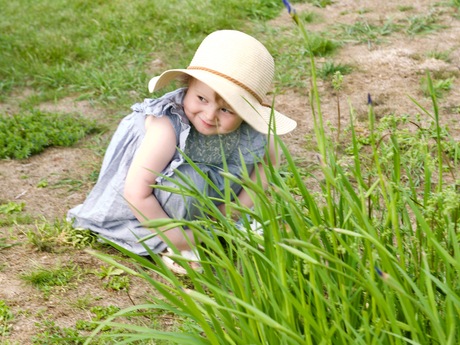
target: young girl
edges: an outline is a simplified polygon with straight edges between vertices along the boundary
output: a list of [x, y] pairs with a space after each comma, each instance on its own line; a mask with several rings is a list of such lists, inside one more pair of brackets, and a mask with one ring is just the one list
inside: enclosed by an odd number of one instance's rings
[[[222, 147], [229, 172], [241, 177], [242, 157], [253, 178], [257, 176], [258, 165], [264, 158], [267, 144], [273, 162], [277, 162], [272, 143], [267, 143], [267, 133], [275, 132], [280, 135], [291, 131], [297, 126], [295, 121], [273, 110], [262, 102], [272, 83], [274, 72], [273, 58], [262, 44], [254, 38], [242, 32], [231, 30], [223, 30], [212, 33], [203, 40], [187, 69], [176, 69], [167, 71], [149, 81], [149, 91], [154, 92], [166, 86], [174, 79], [186, 77], [189, 86], [166, 94], [157, 99], [147, 99], [133, 106], [131, 114], [123, 119], [113, 137], [105, 155], [98, 181], [84, 202], [69, 211], [68, 217], [74, 220], [74, 227], [89, 229], [136, 254], [148, 255], [145, 245], [155, 253], [166, 254], [169, 249], [159, 234], [142, 243], [137, 240], [162, 229], [147, 229], [141, 225], [148, 219], [171, 218], [192, 220], [200, 214], [192, 198], [152, 188], [156, 184], [174, 186], [176, 181], [180, 184], [176, 171], [186, 175], [193, 181], [198, 189], [210, 196], [218, 195], [191, 166], [185, 162], [178, 148], [185, 153], [220, 190], [224, 189], [222, 170]], [[190, 230], [185, 230], [174, 228], [163, 233], [180, 250], [181, 255], [193, 261], [197, 259], [189, 243], [195, 244]], [[245, 191], [238, 185], [231, 186], [242, 204], [251, 207], [252, 201]], [[164, 254], [163, 261], [176, 272], [184, 273], [184, 269], [173, 262], [168, 256]], [[264, 181], [263, 169], [258, 172]]]

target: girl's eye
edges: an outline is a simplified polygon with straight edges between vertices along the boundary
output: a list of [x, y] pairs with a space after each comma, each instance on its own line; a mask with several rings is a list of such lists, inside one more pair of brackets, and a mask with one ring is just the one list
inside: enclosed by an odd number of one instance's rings
[[235, 113], [231, 110], [226, 108], [221, 108], [221, 110], [222, 112], [230, 114], [234, 114]]
[[199, 101], [204, 102], [207, 100], [205, 98], [201, 96], [197, 96], [199, 100]]

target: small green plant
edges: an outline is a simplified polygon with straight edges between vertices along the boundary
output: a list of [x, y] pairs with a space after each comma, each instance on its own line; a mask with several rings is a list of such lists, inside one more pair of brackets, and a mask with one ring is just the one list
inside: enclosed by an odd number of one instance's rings
[[333, 1], [331, 0], [309, 0], [306, 2], [308, 2], [320, 8], [324, 8], [333, 3]]
[[33, 221], [32, 217], [28, 214], [24, 212], [25, 204], [24, 202], [19, 203], [10, 201], [5, 203], [0, 204], [0, 226], [8, 226], [14, 224], [29, 224]]
[[71, 305], [76, 308], [79, 309], [84, 310], [88, 310], [94, 301], [99, 299], [91, 294], [85, 294], [85, 295], [77, 297], [75, 300], [71, 301]]
[[69, 285], [73, 279], [74, 279], [79, 275], [78, 271], [77, 266], [67, 266], [57, 265], [52, 268], [39, 267], [27, 273], [22, 274], [21, 278], [46, 294], [44, 296], [48, 296], [54, 287], [65, 287]]
[[[445, 95], [444, 94], [451, 90], [455, 79], [455, 77], [451, 77], [449, 78], [433, 80], [433, 90], [437, 98], [441, 98]], [[422, 77], [420, 82], [421, 84], [421, 88], [425, 96], [429, 97], [431, 93], [431, 92], [426, 76]]]
[[9, 331], [11, 327], [11, 322], [13, 321], [14, 317], [8, 305], [2, 300], [0, 300], [0, 339], [7, 335], [8, 335]]
[[328, 38], [324, 35], [320, 34], [312, 33], [310, 39], [309, 43], [306, 47], [305, 55], [308, 56], [311, 54], [314, 56], [327, 56], [333, 54], [339, 46], [339, 43]]
[[6, 215], [15, 213], [22, 212], [25, 206], [25, 203], [23, 202], [19, 203], [13, 202], [7, 202], [9, 203], [1, 204], [0, 207], [0, 214]]
[[382, 42], [382, 38], [389, 35], [394, 32], [398, 30], [398, 28], [390, 19], [382, 25], [377, 25], [370, 23], [365, 20], [355, 22], [353, 25], [344, 24], [340, 24], [336, 26], [339, 32], [338, 34], [341, 39], [346, 42], [366, 43], [369, 45], [374, 44], [378, 44]]
[[130, 280], [123, 270], [120, 269], [113, 266], [102, 266], [96, 274], [100, 279], [104, 281], [104, 286], [105, 288], [117, 291], [124, 290], [128, 290], [129, 288]]
[[45, 148], [53, 146], [71, 146], [88, 134], [94, 133], [100, 130], [95, 122], [76, 115], [48, 113], [37, 111], [9, 116], [0, 116], [0, 158], [24, 159], [38, 153], [42, 152]]
[[414, 6], [408, 5], [401, 5], [397, 7], [399, 11], [403, 12], [412, 11], [414, 8]]
[[[84, 182], [81, 180], [66, 178], [65, 178], [58, 181], [51, 186], [51, 188], [62, 188], [66, 187], [67, 191], [69, 192], [78, 191], [83, 186]], [[90, 179], [91, 181], [95, 182], [95, 181], [91, 176]]]
[[[94, 330], [102, 321], [116, 313], [120, 310], [120, 308], [112, 305], [108, 306], [97, 306], [90, 308], [90, 312], [95, 316], [92, 316], [90, 321], [84, 320], [77, 320], [74, 328], [68, 327], [62, 327], [56, 324], [55, 320], [45, 320], [41, 322], [37, 322], [36, 326], [39, 330], [37, 334], [32, 338], [32, 344], [48, 344], [52, 345], [56, 344], [67, 345], [79, 345], [84, 344], [87, 339], [85, 332]], [[117, 341], [117, 337], [111, 336], [107, 340], [92, 338], [91, 344], [100, 345], [106, 345], [111, 344]], [[111, 330], [111, 327], [105, 326], [103, 332]]]
[[40, 180], [37, 184], [37, 188], [44, 188], [48, 187], [49, 183], [46, 179], [44, 179]]
[[435, 50], [433, 51], [429, 51], [426, 55], [428, 56], [426, 57], [433, 58], [439, 60], [445, 61], [446, 62], [450, 62], [451, 58], [450, 60], [451, 51], [439, 51]]
[[320, 18], [318, 14], [314, 12], [310, 11], [304, 11], [299, 15], [304, 22], [309, 23], [317, 22], [319, 19]]
[[84, 229], [75, 229], [70, 221], [66, 220], [55, 219], [54, 223], [51, 223], [44, 219], [40, 222], [36, 221], [35, 230], [31, 230], [26, 233], [29, 243], [35, 246], [38, 250], [46, 252], [59, 252], [63, 250], [63, 247], [70, 246], [78, 249], [95, 245], [97, 242], [97, 238], [95, 234], [88, 230]]
[[438, 15], [435, 11], [431, 11], [425, 15], [421, 15], [413, 16], [407, 19], [408, 26], [407, 29], [407, 33], [411, 35], [424, 34], [432, 32], [445, 27], [446, 26], [438, 23]]
[[[76, 326], [77, 330], [91, 331], [97, 328], [101, 323], [103, 321], [120, 311], [120, 308], [116, 306], [111, 305], [106, 307], [98, 306], [93, 307], [89, 310], [95, 315], [91, 319], [91, 321], [79, 320], [77, 321]], [[102, 328], [102, 331], [107, 331], [111, 329], [110, 327], [106, 326]]]
[[73, 345], [79, 345], [83, 344], [86, 338], [79, 334], [78, 330], [66, 327], [61, 327], [57, 325], [55, 321], [49, 320], [44, 320], [43, 322], [35, 324], [38, 329], [38, 333], [32, 337], [32, 344], [40, 345], [44, 344], [53, 345], [62, 345], [66, 344]]
[[329, 61], [324, 62], [320, 68], [318, 70], [318, 76], [323, 79], [327, 79], [333, 77], [338, 71], [341, 75], [345, 75], [351, 73], [352, 69], [352, 67], [348, 65], [341, 64], [337, 64], [333, 61], [327, 60]]

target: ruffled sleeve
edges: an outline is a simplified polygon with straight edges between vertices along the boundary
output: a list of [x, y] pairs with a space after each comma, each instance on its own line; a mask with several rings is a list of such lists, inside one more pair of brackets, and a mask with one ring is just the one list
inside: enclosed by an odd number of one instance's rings
[[[141, 113], [145, 116], [154, 116], [159, 118], [165, 116], [170, 120], [176, 133], [176, 144], [178, 148], [183, 151], [185, 149], [187, 137], [189, 136], [190, 130], [190, 124], [183, 110], [182, 104], [184, 96], [185, 96], [186, 88], [182, 88], [166, 94], [160, 98], [156, 99], [145, 99], [144, 102], [135, 104], [131, 108], [134, 112]], [[168, 166], [163, 170], [161, 175], [156, 178], [157, 183], [161, 182], [164, 176], [171, 176], [176, 168], [184, 162], [184, 159], [177, 149], [173, 158]]]

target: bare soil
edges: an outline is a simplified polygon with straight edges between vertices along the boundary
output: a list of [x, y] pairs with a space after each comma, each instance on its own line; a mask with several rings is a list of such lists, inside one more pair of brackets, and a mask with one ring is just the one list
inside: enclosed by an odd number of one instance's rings
[[[41, 332], [37, 324], [49, 319], [62, 327], [75, 327], [76, 320], [90, 320], [91, 316], [88, 306], [82, 309], [78, 302], [86, 300], [89, 306], [104, 306], [115, 305], [121, 307], [144, 302], [152, 292], [144, 282], [132, 279], [129, 291], [114, 291], [104, 287], [104, 283], [95, 273], [105, 264], [86, 252], [69, 246], [59, 252], [41, 252], [29, 243], [26, 234], [45, 222], [52, 223], [56, 219], [63, 219], [68, 209], [82, 202], [92, 185], [88, 175], [100, 166], [101, 158], [83, 144], [70, 148], [51, 148], [39, 155], [21, 161], [11, 160], [0, 161], [0, 203], [13, 202], [25, 202], [25, 212], [36, 219], [36, 225], [13, 225], [0, 228], [0, 239], [4, 238], [12, 247], [0, 249], [0, 300], [7, 302], [15, 316], [9, 334], [0, 339], [0, 343], [31, 344], [33, 336]], [[336, 63], [352, 65], [353, 71], [344, 77], [343, 89], [340, 94], [341, 129], [347, 126], [350, 107], [354, 109], [358, 122], [367, 123], [367, 95], [371, 93], [377, 116], [410, 114], [414, 116], [421, 112], [409, 98], [410, 95], [428, 109], [432, 110], [431, 101], [421, 92], [420, 81], [427, 70], [435, 74], [457, 77], [452, 88], [440, 101], [441, 119], [456, 139], [460, 141], [460, 93], [458, 77], [460, 73], [460, 15], [451, 7], [433, 1], [421, 0], [378, 1], [343, 0], [321, 9], [308, 4], [295, 5], [298, 13], [312, 11], [318, 14], [318, 20], [307, 26], [308, 30], [322, 32], [337, 24], [353, 24], [360, 20], [379, 26], [391, 19], [396, 22], [417, 16], [421, 17], [432, 14], [443, 27], [428, 33], [409, 35], [402, 30], [383, 37], [381, 42], [351, 42], [344, 45], [333, 58]], [[303, 163], [314, 158], [315, 152], [311, 151], [308, 140], [313, 134], [313, 121], [306, 90], [287, 90], [276, 97], [276, 108], [298, 121], [298, 128], [284, 138], [293, 155]], [[39, 267], [51, 268], [57, 265], [76, 265], [82, 274], [68, 286], [54, 289], [48, 298], [40, 291], [23, 280], [21, 276]], [[106, 117], [104, 111], [84, 101], [76, 101], [77, 97], [40, 105], [41, 110], [75, 113], [102, 120]], [[322, 102], [322, 110], [326, 121], [333, 127], [338, 128], [337, 96], [328, 81], [319, 80]], [[0, 113], [16, 113], [18, 100], [25, 94], [12, 96], [0, 106]], [[282, 15], [271, 23], [276, 26], [295, 28], [291, 18], [284, 10]], [[448, 62], [430, 57], [428, 52], [450, 52]], [[77, 180], [82, 182], [76, 189], [67, 184], [53, 189], [63, 180]], [[40, 188], [40, 181], [48, 181], [48, 187]], [[326, 60], [319, 58], [317, 62], [319, 67]], [[104, 248], [106, 252], [115, 253], [111, 248]]]

